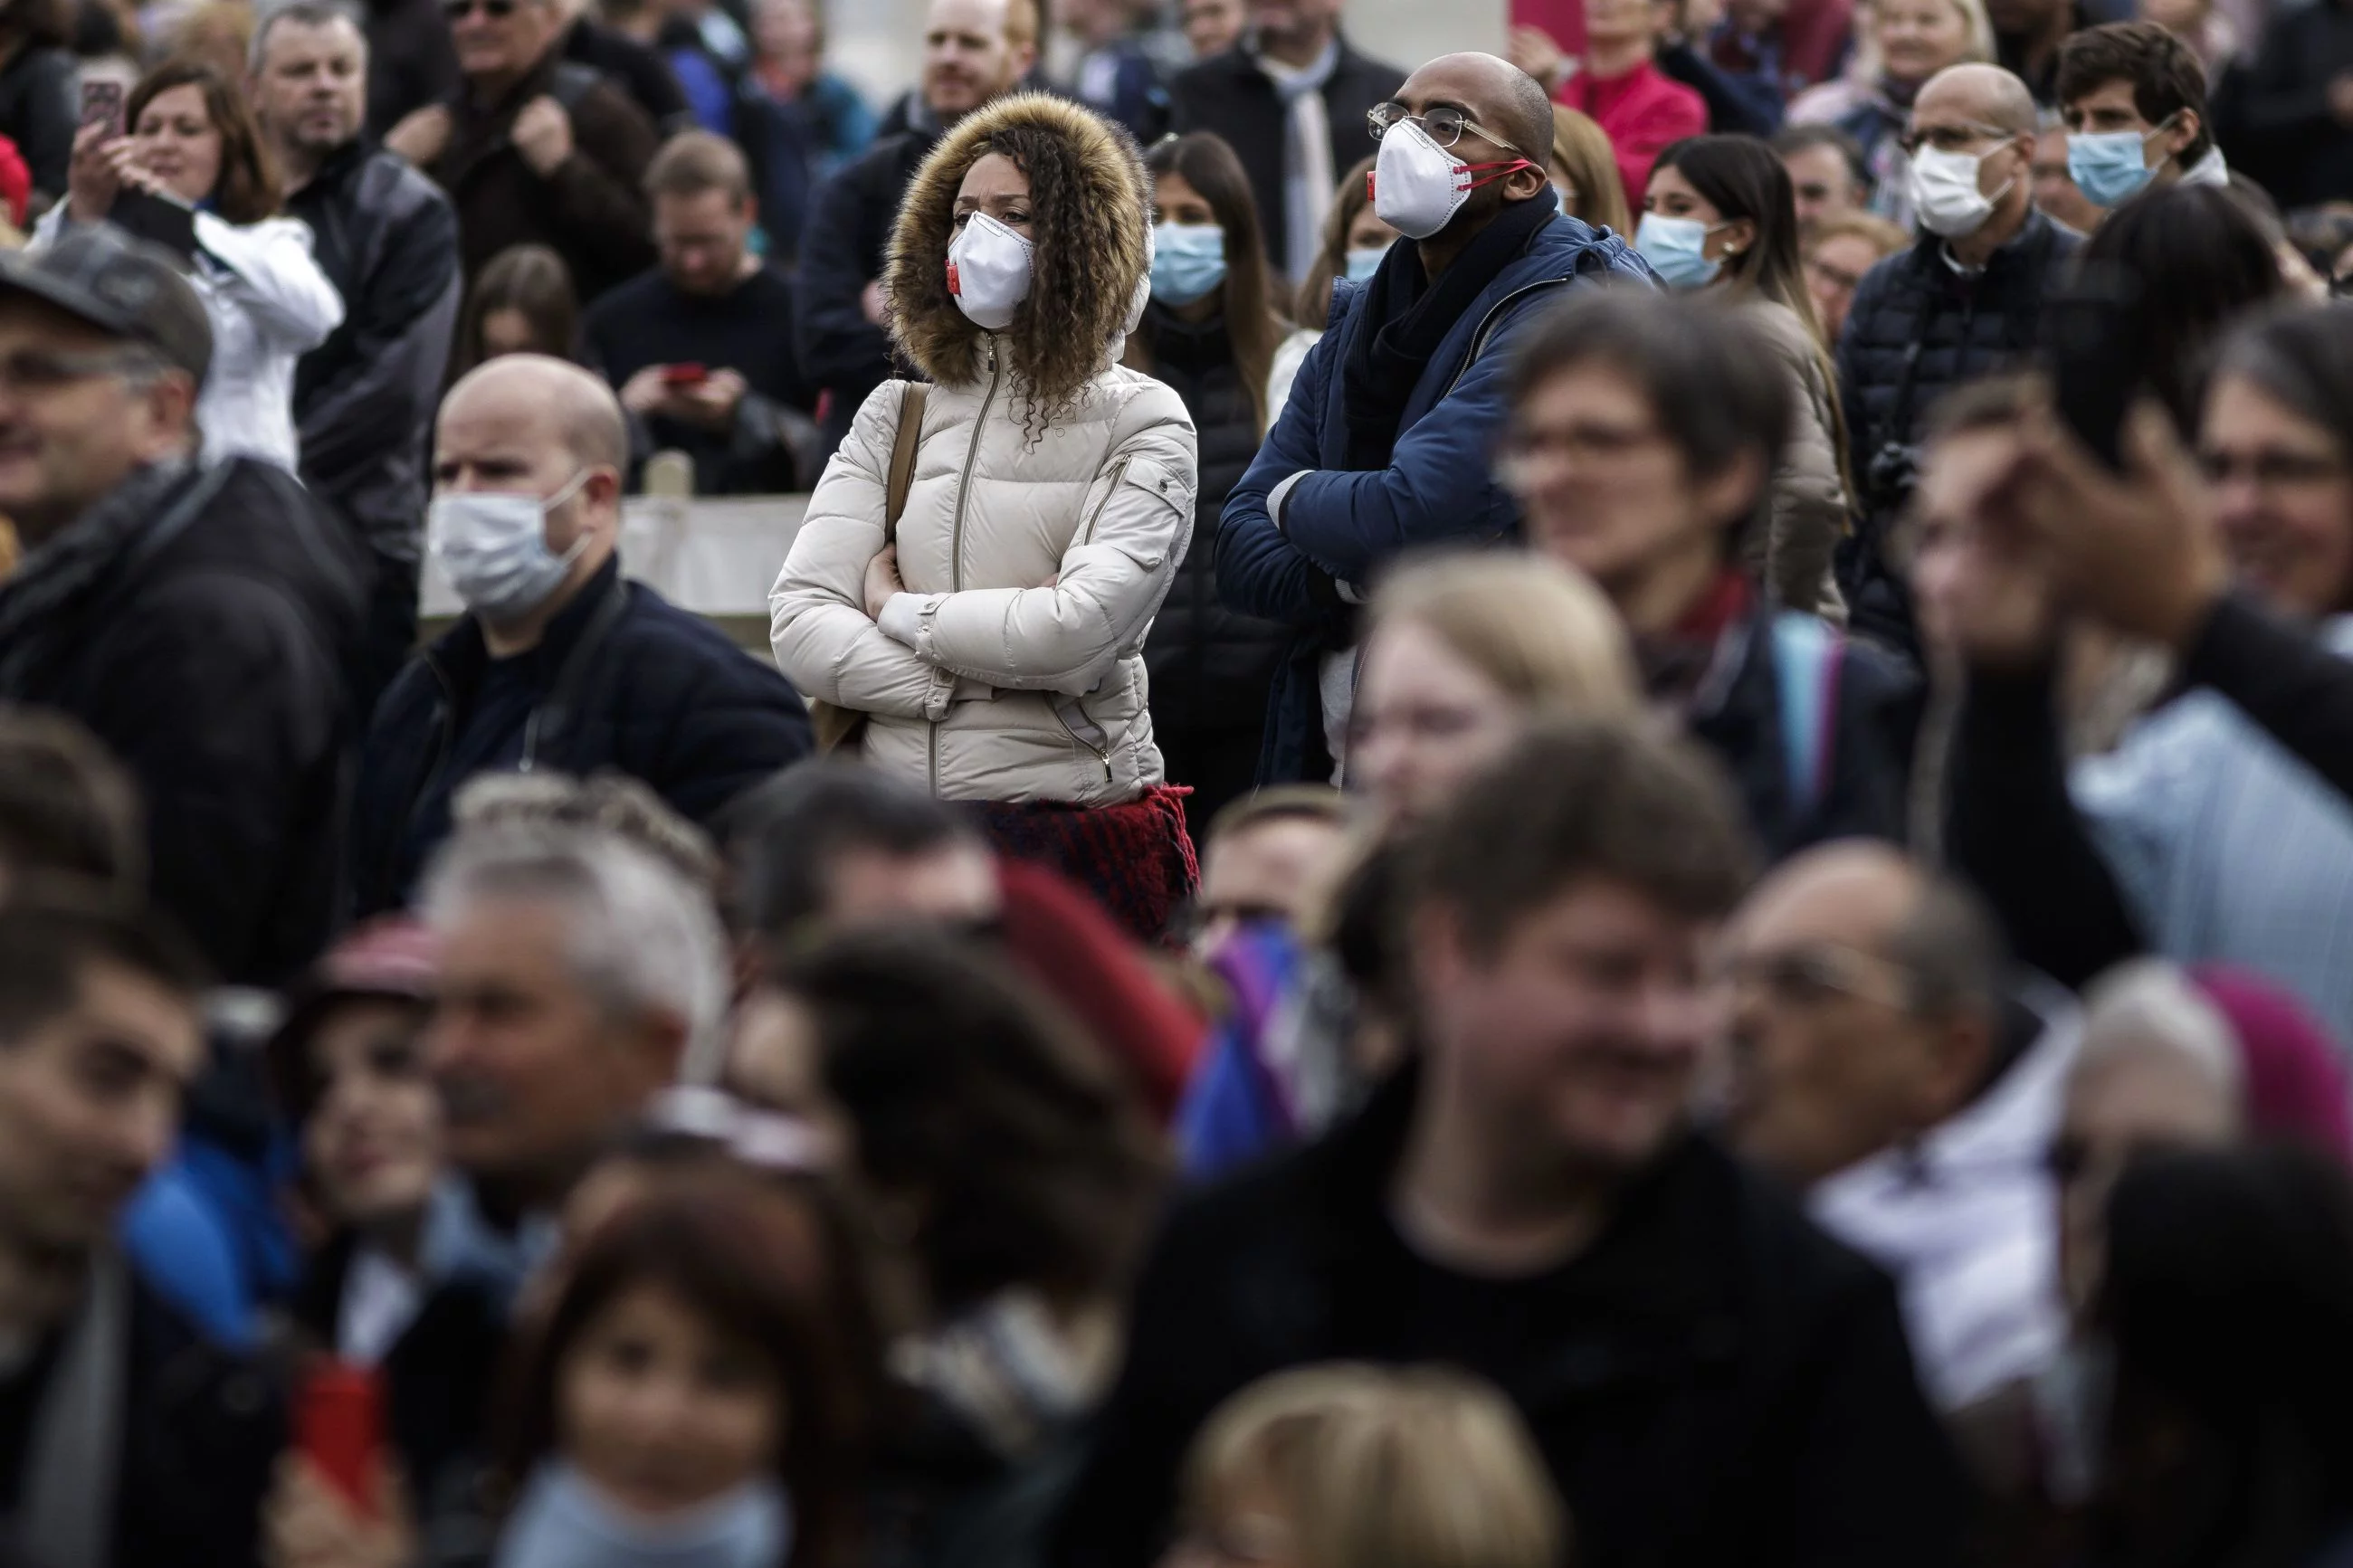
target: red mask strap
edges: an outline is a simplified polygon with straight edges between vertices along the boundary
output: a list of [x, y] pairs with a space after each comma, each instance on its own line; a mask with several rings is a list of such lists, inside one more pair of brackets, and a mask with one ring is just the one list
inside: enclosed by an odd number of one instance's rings
[[1463, 165], [1465, 172], [1495, 171], [1472, 182], [1468, 189], [1476, 189], [1493, 182], [1507, 177], [1522, 169], [1533, 169], [1538, 167], [1530, 161], [1522, 159]]

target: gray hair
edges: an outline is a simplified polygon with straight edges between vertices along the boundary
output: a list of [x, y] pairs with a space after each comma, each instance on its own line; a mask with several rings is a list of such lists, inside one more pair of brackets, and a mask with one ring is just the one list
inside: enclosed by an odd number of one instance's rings
[[248, 65], [249, 72], [258, 76], [265, 64], [269, 38], [275, 27], [282, 22], [321, 28], [343, 22], [351, 26], [358, 37], [364, 59], [369, 51], [368, 36], [364, 14], [359, 6], [345, 0], [285, 0], [284, 4], [266, 5], [260, 7], [252, 36]]
[[666, 1014], [681, 1022], [687, 1037], [679, 1079], [687, 1083], [714, 1082], [723, 1065], [731, 978], [725, 941], [710, 898], [672, 866], [609, 831], [550, 823], [504, 822], [459, 833], [438, 853], [427, 871], [419, 905], [427, 925], [444, 929], [465, 907], [480, 900], [522, 900], [554, 904], [565, 911], [571, 963], [576, 979], [617, 1015]]
[[2083, 1041], [2076, 1070], [2144, 1053], [2166, 1052], [2211, 1079], [2221, 1092], [2235, 1100], [2242, 1093], [2244, 1072], [2235, 1031], [2226, 1016], [2176, 965], [2158, 959], [2139, 959], [2119, 964], [2096, 980], [2085, 992]]

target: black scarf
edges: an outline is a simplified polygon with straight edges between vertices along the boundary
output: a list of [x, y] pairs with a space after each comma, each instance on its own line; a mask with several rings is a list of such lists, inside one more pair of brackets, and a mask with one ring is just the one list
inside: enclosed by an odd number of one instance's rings
[[1388, 467], [1404, 408], [1440, 342], [1463, 313], [1558, 211], [1546, 191], [1535, 197], [1505, 205], [1435, 280], [1428, 278], [1415, 242], [1393, 244], [1367, 286], [1343, 375], [1347, 435], [1346, 468], [1361, 471]]

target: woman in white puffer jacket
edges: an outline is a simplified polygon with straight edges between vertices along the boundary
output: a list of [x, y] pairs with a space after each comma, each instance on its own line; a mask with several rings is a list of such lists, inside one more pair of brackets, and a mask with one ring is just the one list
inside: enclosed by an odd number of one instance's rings
[[908, 191], [892, 239], [885, 280], [899, 349], [931, 379], [915, 466], [893, 548], [885, 549], [886, 484], [904, 384], [889, 381], [869, 398], [822, 478], [771, 596], [773, 647], [778, 665], [807, 696], [868, 716], [860, 745], [868, 760], [947, 799], [993, 803], [987, 818], [1000, 849], [1061, 866], [1147, 935], [1188, 889], [1192, 857], [1151, 731], [1142, 645], [1189, 541], [1196, 486], [1194, 426], [1176, 392], [1116, 361], [1148, 289], [1150, 187], [1132, 142], [1083, 107], [1041, 94], [1001, 99], [961, 121], [930, 154]]

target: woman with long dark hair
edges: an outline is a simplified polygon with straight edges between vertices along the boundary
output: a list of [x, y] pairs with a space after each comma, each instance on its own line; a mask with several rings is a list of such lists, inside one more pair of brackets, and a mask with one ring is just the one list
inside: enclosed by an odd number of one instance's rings
[[1146, 153], [1145, 167], [1154, 181], [1155, 253], [1151, 300], [1127, 346], [1126, 362], [1177, 390], [1197, 428], [1199, 471], [1193, 537], [1176, 583], [1154, 623], [1146, 646], [1154, 728], [1171, 777], [1193, 786], [1185, 805], [1188, 826], [1198, 839], [1220, 806], [1251, 787], [1272, 677], [1290, 642], [1286, 628], [1229, 610], [1219, 600], [1212, 566], [1219, 519], [1228, 492], [1253, 458], [1271, 417], [1266, 390], [1271, 361], [1284, 329], [1274, 310], [1251, 186], [1236, 153], [1215, 133], [1165, 138]]
[[298, 219], [280, 216], [283, 189], [251, 111], [238, 89], [202, 63], [181, 58], [152, 70], [128, 95], [124, 136], [108, 138], [103, 125], [87, 126], [75, 137], [68, 200], [46, 214], [32, 237], [37, 249], [54, 242], [68, 224], [134, 217], [159, 236], [175, 225], [189, 253], [189, 272], [212, 327], [214, 351], [196, 411], [207, 461], [233, 453], [249, 455], [292, 471], [300, 456], [290, 401], [297, 362], [343, 321], [343, 301], [312, 258], [310, 230]]
[[[1118, 363], [1150, 288], [1150, 187], [1131, 140], [1081, 105], [1027, 92], [999, 99], [958, 122], [926, 157], [901, 206], [883, 279], [899, 350], [931, 379], [928, 390], [892, 380], [870, 396], [819, 482], [771, 595], [773, 651], [800, 689], [855, 724], [867, 760], [946, 799], [976, 802], [999, 850], [1070, 873], [1142, 937], [1157, 938], [1198, 878], [1181, 810], [1153, 732], [1142, 644], [1193, 535], [1197, 480], [1194, 426], [1176, 391]], [[888, 496], [901, 419], [919, 407], [911, 479], [894, 525]]]
[[1644, 199], [1637, 247], [1670, 287], [1724, 289], [1764, 331], [1791, 384], [1794, 423], [1767, 490], [1767, 526], [1749, 531], [1747, 559], [1778, 603], [1801, 611], [1818, 608], [1828, 595], [1831, 556], [1850, 519], [1850, 489], [1845, 468], [1845, 430], [1837, 397], [1835, 373], [1823, 345], [1802, 263], [1793, 190], [1785, 164], [1767, 143], [1751, 137], [1710, 135], [1687, 139], [1665, 148], [1656, 162]]
[[580, 307], [568, 268], [557, 251], [541, 244], [512, 246], [492, 258], [475, 281], [461, 318], [452, 367], [452, 379], [489, 360], [512, 353], [536, 353], [575, 362], [580, 358]]

